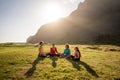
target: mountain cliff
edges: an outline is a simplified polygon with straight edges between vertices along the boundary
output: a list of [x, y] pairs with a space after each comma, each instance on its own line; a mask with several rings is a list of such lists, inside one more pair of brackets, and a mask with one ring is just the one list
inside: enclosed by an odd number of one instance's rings
[[49, 23], [42, 26], [40, 28], [35, 35], [29, 37], [27, 40], [28, 43], [36, 43], [42, 41], [44, 41], [50, 43], [69, 43], [73, 44], [84, 43], [98, 43], [111, 44], [115, 44], [120, 43], [120, 30], [119, 32], [120, 26], [120, 0], [87, 0], [83, 3], [81, 3], [79, 4], [77, 9], [71, 13], [68, 17], [57, 20], [59, 21]]

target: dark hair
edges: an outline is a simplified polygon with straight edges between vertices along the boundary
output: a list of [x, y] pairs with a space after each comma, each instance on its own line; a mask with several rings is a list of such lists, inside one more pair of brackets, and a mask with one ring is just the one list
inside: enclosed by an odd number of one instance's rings
[[68, 48], [69, 48], [69, 44], [64, 45]]
[[78, 47], [75, 47], [75, 48], [80, 54], [80, 51]]
[[39, 45], [43, 44], [45, 42], [42, 41], [38, 43], [40, 44]]
[[54, 43], [51, 45], [56, 45]]

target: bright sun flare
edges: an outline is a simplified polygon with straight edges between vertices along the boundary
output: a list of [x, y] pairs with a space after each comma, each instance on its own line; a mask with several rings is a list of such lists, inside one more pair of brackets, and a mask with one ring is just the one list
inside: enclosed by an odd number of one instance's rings
[[62, 8], [63, 7], [57, 4], [50, 4], [50, 3], [46, 5], [45, 6], [42, 13], [44, 13], [42, 15], [45, 20], [45, 22], [50, 22], [55, 21], [60, 18], [64, 16], [64, 12]]

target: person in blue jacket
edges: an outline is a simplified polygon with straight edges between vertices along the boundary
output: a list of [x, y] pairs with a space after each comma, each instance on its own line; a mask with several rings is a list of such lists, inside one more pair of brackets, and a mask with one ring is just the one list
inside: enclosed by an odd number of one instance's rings
[[59, 56], [63, 58], [70, 57], [71, 52], [68, 44], [66, 44], [65, 47], [63, 54], [62, 54]]

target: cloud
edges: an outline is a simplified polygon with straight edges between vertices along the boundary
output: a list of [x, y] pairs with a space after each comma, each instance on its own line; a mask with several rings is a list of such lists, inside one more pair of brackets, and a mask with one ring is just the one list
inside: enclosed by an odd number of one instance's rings
[[85, 0], [81, 0], [82, 4]]
[[75, 3], [77, 0], [69, 0], [71, 3]]
[[74, 3], [79, 2], [84, 2], [86, 0], [63, 0], [64, 4]]

